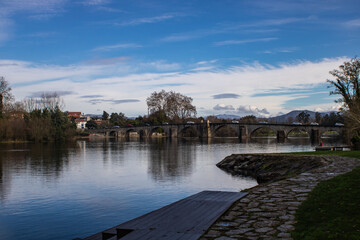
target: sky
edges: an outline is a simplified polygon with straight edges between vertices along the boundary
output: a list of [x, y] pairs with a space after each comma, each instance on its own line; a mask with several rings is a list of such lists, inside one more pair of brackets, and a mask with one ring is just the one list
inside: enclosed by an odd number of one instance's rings
[[57, 92], [65, 102], [64, 110], [95, 114], [122, 112], [131, 117], [147, 114], [146, 98], [156, 91], [175, 91], [192, 98], [197, 110], [197, 116], [228, 114], [241, 116], [250, 115], [261, 117], [275, 116], [294, 110], [331, 111], [340, 108], [334, 101], [340, 96], [329, 96], [328, 79], [333, 79], [329, 72], [360, 53], [360, 1], [354, 0], [190, 0], [0, 0], [0, 73], [10, 85], [16, 100], [21, 101], [27, 98], [36, 98], [45, 93]]

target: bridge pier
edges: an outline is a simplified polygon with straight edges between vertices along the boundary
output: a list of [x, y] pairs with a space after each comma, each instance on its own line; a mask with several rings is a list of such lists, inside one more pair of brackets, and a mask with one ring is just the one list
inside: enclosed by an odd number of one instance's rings
[[239, 138], [241, 141], [242, 142], [246, 141], [249, 137], [250, 139], [248, 128], [247, 126], [239, 126]]
[[286, 137], [285, 131], [283, 130], [278, 130], [277, 133], [277, 139], [285, 139]]
[[212, 135], [210, 126], [210, 122], [208, 119], [206, 124], [207, 134], [207, 138], [212, 138]]
[[320, 131], [316, 129], [312, 129], [311, 132], [310, 136], [311, 140], [311, 141], [315, 141], [319, 139], [320, 137]]
[[170, 128], [169, 133], [169, 137], [172, 138], [177, 138], [178, 136], [178, 129], [176, 128]]

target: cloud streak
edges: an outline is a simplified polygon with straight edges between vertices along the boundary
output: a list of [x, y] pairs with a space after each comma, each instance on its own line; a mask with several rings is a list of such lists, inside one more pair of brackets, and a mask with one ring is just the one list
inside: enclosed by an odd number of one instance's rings
[[231, 98], [235, 99], [240, 97], [240, 95], [232, 93], [222, 93], [224, 94], [219, 94], [211, 96], [214, 98], [212, 99], [222, 99]]
[[141, 48], [142, 46], [142, 45], [134, 43], [122, 43], [120, 44], [110, 45], [98, 47], [93, 49], [92, 51], [110, 51], [120, 49], [124, 49]]
[[220, 46], [229, 45], [237, 45], [250, 43], [261, 42], [267, 42], [271, 41], [278, 40], [278, 38], [272, 37], [270, 38], [263, 38], [253, 39], [235, 40], [228, 40], [214, 43], [214, 45]]
[[115, 24], [115, 25], [122, 26], [134, 26], [144, 24], [148, 24], [161, 22], [167, 20], [172, 19], [180, 15], [172, 13], [167, 13], [169, 14], [165, 14], [158, 16], [151, 17], [145, 18], [141, 18], [133, 19], [128, 21], [124, 21], [120, 23]]
[[89, 101], [90, 103], [94, 105], [103, 103], [118, 104], [131, 103], [135, 103], [140, 102], [140, 100], [134, 99], [126, 99], [114, 100], [110, 99], [112, 100], [106, 99], [93, 99]]

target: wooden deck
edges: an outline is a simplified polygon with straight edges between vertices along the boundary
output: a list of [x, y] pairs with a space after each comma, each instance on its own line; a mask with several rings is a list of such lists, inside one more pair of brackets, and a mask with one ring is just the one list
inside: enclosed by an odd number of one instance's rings
[[142, 239], [153, 240], [187, 240], [198, 239], [224, 212], [236, 201], [246, 195], [246, 193], [237, 192], [203, 191], [154, 211], [119, 225], [83, 239], [84, 240], [113, 240], [117, 239], [126, 240]]

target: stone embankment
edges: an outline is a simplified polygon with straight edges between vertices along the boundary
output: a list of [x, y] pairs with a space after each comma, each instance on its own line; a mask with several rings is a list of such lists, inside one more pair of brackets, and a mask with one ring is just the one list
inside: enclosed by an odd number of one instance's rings
[[327, 180], [336, 176], [350, 171], [360, 165], [360, 160], [358, 159], [330, 156], [301, 156], [273, 154], [265, 155], [258, 154], [254, 155], [235, 154], [226, 158], [217, 165], [219, 167], [234, 174], [250, 175], [259, 180], [259, 185], [248, 190], [248, 195], [236, 202], [200, 239], [204, 240], [211, 239], [223, 240], [234, 239], [247, 239], [251, 240], [264, 239], [291, 239], [291, 233], [294, 229], [295, 222], [295, 213], [298, 207], [307, 197], [310, 191], [321, 181]]

